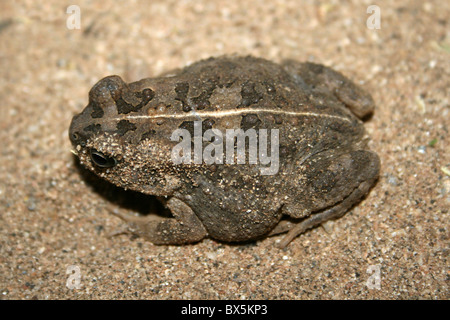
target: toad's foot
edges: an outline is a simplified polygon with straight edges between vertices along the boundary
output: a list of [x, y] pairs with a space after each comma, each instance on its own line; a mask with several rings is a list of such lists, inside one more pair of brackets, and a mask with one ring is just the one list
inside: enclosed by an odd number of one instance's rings
[[126, 228], [115, 232], [112, 234], [131, 233], [137, 235], [146, 239], [155, 244], [182, 244], [196, 242], [204, 238], [207, 234], [206, 230], [201, 222], [189, 206], [180, 200], [172, 197], [167, 203], [167, 207], [171, 210], [174, 218], [164, 218], [156, 215], [140, 216], [115, 212], [112, 213], [128, 223]]

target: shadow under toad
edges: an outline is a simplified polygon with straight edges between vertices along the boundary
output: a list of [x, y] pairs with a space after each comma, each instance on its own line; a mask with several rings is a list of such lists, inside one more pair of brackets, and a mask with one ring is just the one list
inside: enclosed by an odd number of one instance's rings
[[117, 206], [128, 210], [131, 212], [136, 212], [141, 215], [156, 214], [166, 217], [170, 217], [171, 215], [169, 210], [167, 209], [153, 196], [130, 190], [126, 190], [111, 183], [99, 177], [81, 165], [76, 156], [73, 157], [74, 165], [78, 171], [82, 180], [96, 193], [105, 199]]

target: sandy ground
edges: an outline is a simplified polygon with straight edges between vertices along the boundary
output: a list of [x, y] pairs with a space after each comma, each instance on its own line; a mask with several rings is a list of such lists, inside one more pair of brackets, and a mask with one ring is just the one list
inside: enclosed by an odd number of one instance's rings
[[[0, 297], [4, 299], [407, 299], [449, 299], [449, 261], [450, 155], [449, 151], [450, 98], [450, 1], [376, 1], [382, 13], [380, 30], [366, 27], [368, 1], [303, 1], [126, 1], [77, 1], [81, 12], [81, 30], [71, 30], [66, 27], [68, 1], [0, 1], [0, 142]], [[287, 58], [320, 62], [339, 70], [371, 92], [377, 104], [377, 111], [365, 125], [372, 138], [370, 147], [379, 153], [382, 163], [381, 178], [365, 200], [342, 218], [298, 237], [284, 251], [273, 246], [282, 237], [274, 237], [243, 245], [231, 245], [208, 239], [194, 245], [180, 246], [158, 246], [127, 235], [108, 238], [108, 233], [122, 226], [122, 222], [109, 213], [113, 209], [144, 212], [152, 209], [150, 199], [108, 185], [80, 169], [71, 153], [67, 132], [71, 118], [87, 104], [87, 92], [95, 82], [106, 75], [119, 74], [129, 82], [183, 66], [199, 59], [231, 53], [250, 54], [277, 61]]]

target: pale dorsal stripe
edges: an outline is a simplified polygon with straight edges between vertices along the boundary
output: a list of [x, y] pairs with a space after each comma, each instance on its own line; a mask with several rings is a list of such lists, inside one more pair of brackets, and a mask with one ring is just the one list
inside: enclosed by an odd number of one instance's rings
[[338, 119], [344, 121], [350, 122], [351, 120], [347, 118], [335, 115], [315, 113], [313, 112], [300, 112], [283, 110], [271, 109], [259, 109], [244, 108], [240, 109], [227, 110], [209, 111], [191, 111], [186, 113], [180, 114], [171, 114], [165, 113], [150, 115], [127, 115], [122, 117], [118, 117], [118, 119], [127, 119], [131, 120], [146, 119], [185, 119], [214, 118], [220, 118], [237, 115], [246, 114], [264, 114], [262, 113], [277, 114], [291, 116], [316, 117], [321, 118], [325, 118]]

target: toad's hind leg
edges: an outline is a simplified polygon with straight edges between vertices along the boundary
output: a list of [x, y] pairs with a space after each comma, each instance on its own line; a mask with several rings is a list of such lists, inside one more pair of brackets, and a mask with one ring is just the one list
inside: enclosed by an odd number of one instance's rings
[[114, 212], [115, 215], [128, 223], [127, 231], [144, 238], [155, 244], [182, 244], [196, 242], [201, 240], [207, 236], [207, 232], [203, 225], [190, 207], [179, 199], [172, 198], [167, 201], [167, 206], [173, 214], [174, 218], [164, 218], [152, 215], [146, 216], [136, 216]]
[[[307, 182], [304, 187], [303, 194], [310, 195], [297, 198], [297, 203], [286, 203], [282, 212], [295, 219], [304, 218], [295, 224], [290, 221], [279, 225], [273, 230], [271, 234], [281, 233], [288, 231], [288, 233], [277, 246], [284, 247], [297, 236], [305, 231], [322, 223], [330, 219], [338, 218], [345, 214], [348, 210], [366, 194], [379, 176], [380, 162], [378, 156], [373, 152], [365, 150], [359, 150], [334, 158], [316, 159], [316, 161], [310, 161], [308, 171], [310, 175]], [[316, 169], [312, 169], [315, 164]]]
[[309, 62], [301, 63], [291, 60], [284, 61], [283, 66], [287, 72], [294, 76], [294, 78], [301, 87], [305, 87], [311, 90], [319, 92], [328, 91], [354, 113], [358, 118], [362, 119], [368, 116], [373, 112], [375, 105], [371, 95], [364, 91], [362, 88], [355, 84], [339, 72], [336, 71], [331, 68], [322, 65]]
[[280, 248], [284, 248], [296, 237], [309, 229], [319, 225], [328, 220], [338, 218], [342, 216], [350, 209], [352, 205], [366, 194], [372, 185], [372, 181], [365, 181], [358, 186], [351, 194], [340, 203], [330, 208], [312, 215], [296, 224], [289, 222], [272, 231], [273, 234], [280, 233], [288, 231], [287, 235], [276, 245]]

